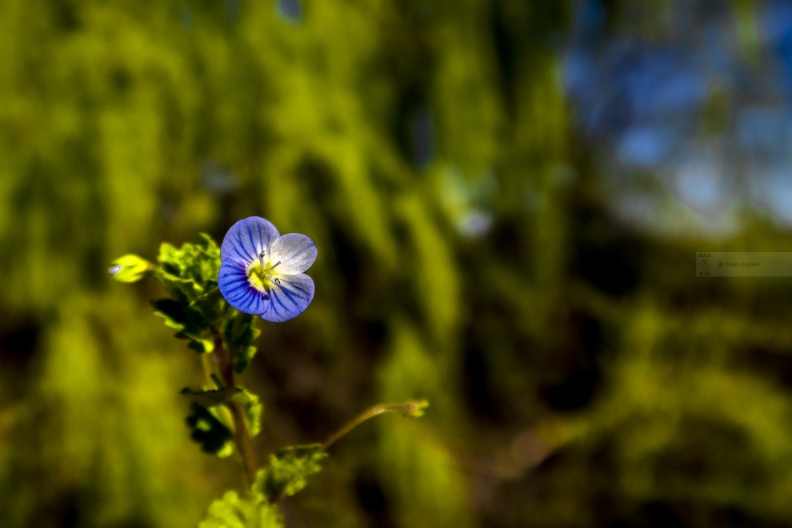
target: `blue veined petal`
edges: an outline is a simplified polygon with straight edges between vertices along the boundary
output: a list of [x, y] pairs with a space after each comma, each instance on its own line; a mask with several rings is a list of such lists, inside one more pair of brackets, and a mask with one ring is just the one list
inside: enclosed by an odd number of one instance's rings
[[270, 249], [270, 262], [275, 262], [280, 261], [281, 263], [277, 268], [277, 272], [280, 274], [292, 275], [304, 272], [313, 264], [317, 257], [318, 251], [316, 246], [312, 239], [307, 236], [302, 234], [291, 233], [282, 236], [273, 242]]
[[231, 259], [248, 264], [257, 258], [263, 249], [269, 251], [271, 244], [280, 236], [278, 231], [272, 223], [262, 217], [249, 217], [235, 223], [227, 232], [221, 246], [221, 260]]
[[247, 278], [245, 264], [232, 260], [226, 260], [221, 265], [218, 277], [218, 287], [222, 295], [231, 306], [242, 312], [256, 315], [266, 310], [270, 300], [267, 294], [258, 290], [251, 286]]
[[279, 277], [280, 284], [272, 284], [266, 310], [258, 314], [264, 319], [271, 322], [282, 322], [294, 318], [303, 312], [312, 301], [315, 289], [313, 280], [307, 275], [301, 273], [296, 275]]

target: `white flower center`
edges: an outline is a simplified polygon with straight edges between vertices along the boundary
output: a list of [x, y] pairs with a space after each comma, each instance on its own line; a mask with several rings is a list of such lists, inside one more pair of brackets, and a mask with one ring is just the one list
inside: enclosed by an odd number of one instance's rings
[[281, 264], [281, 260], [273, 263], [266, 259], [266, 251], [262, 251], [258, 256], [258, 260], [251, 263], [246, 272], [248, 281], [252, 287], [261, 292], [269, 294], [273, 283], [276, 285], [282, 284], [278, 276], [277, 272], [272, 272]]

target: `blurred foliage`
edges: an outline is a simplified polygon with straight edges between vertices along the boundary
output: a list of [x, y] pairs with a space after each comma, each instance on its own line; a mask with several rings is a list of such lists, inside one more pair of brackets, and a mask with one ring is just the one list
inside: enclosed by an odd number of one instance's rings
[[[176, 2], [6, 0], [0, 6], [0, 244], [4, 249], [0, 301], [0, 526], [161, 527], [196, 526], [222, 491], [241, 484], [233, 463], [205, 456], [189, 441], [188, 402], [178, 389], [201, 386], [198, 356], [153, 319], [147, 300], [164, 294], [152, 280], [134, 288], [113, 283], [106, 270], [115, 256], [132, 252], [152, 260], [163, 239], [177, 246], [205, 231], [218, 239], [236, 219], [263, 215], [286, 231], [306, 233], [317, 242], [316, 297], [308, 310], [293, 322], [265, 325], [243, 383], [263, 397], [263, 429], [254, 444], [261, 458], [285, 445], [321, 441], [362, 408], [379, 401], [428, 398], [433, 404], [420, 422], [388, 416], [361, 427], [332, 448], [323, 470], [301, 494], [281, 500], [287, 526], [379, 527], [668, 526], [785, 526], [790, 512], [792, 333], [785, 310], [792, 290], [784, 279], [695, 279], [694, 251], [792, 251], [790, 233], [756, 213], [745, 213], [739, 233], [716, 240], [694, 233], [672, 237], [632, 229], [614, 219], [591, 152], [575, 138], [560, 81], [560, 50], [573, 8], [569, 2], [369, 0]], [[210, 515], [242, 499], [233, 492], [210, 509]], [[713, 113], [729, 106], [727, 95], [716, 95]], [[610, 2], [616, 14], [630, 2]]]
[[268, 500], [273, 501], [283, 496], [292, 496], [304, 489], [310, 478], [321, 471], [321, 463], [328, 455], [322, 451], [321, 444], [314, 444], [303, 446], [295, 446], [281, 449], [266, 458], [252, 488], [261, 492]]
[[226, 492], [221, 499], [216, 501], [210, 506], [207, 518], [200, 524], [200, 528], [243, 528], [247, 527], [254, 528], [266, 527], [278, 528], [283, 526], [283, 518], [274, 504], [283, 496], [291, 496], [304, 489], [310, 478], [321, 471], [320, 463], [328, 455], [322, 451], [320, 443], [303, 446], [294, 446], [282, 449], [272, 454], [264, 461], [262, 469], [258, 473], [250, 494], [240, 495], [234, 491]]
[[235, 491], [227, 491], [221, 499], [212, 503], [207, 518], [199, 524], [199, 528], [257, 528], [262, 527], [281, 528], [285, 525], [282, 517], [275, 506], [267, 501], [263, 495], [259, 493], [249, 497], [241, 496]]

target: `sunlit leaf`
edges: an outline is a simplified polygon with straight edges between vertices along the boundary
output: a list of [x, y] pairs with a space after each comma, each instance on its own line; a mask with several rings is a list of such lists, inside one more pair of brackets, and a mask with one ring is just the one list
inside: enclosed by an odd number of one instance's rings
[[236, 392], [231, 396], [230, 400], [240, 404], [242, 408], [248, 431], [251, 437], [257, 436], [261, 429], [261, 415], [263, 410], [263, 406], [258, 396], [245, 390], [236, 389]]
[[291, 496], [302, 490], [307, 484], [310, 478], [321, 471], [321, 462], [328, 456], [321, 449], [320, 443], [307, 445], [287, 447], [272, 454], [264, 461], [258, 474], [253, 489], [262, 493], [268, 498], [273, 501], [284, 495]]
[[235, 491], [228, 491], [219, 499], [213, 502], [209, 508], [206, 518], [199, 524], [199, 528], [280, 528], [284, 526], [283, 519], [277, 507], [269, 502], [259, 493], [253, 493], [248, 496], [241, 496]]

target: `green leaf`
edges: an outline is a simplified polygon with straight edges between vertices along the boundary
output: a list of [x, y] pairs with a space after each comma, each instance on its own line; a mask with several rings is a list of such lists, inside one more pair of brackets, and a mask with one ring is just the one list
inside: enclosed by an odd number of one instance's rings
[[200, 445], [202, 450], [207, 453], [222, 456], [230, 454], [229, 444], [233, 450], [232, 437], [232, 432], [225, 424], [220, 421], [216, 415], [207, 408], [195, 402], [191, 402], [191, 406], [193, 413], [187, 417], [186, 421], [188, 425], [192, 430], [190, 437]]
[[158, 259], [159, 265], [155, 270], [155, 277], [161, 282], [173, 299], [154, 302], [155, 314], [165, 319], [165, 324], [179, 331], [175, 337], [190, 340], [189, 347], [200, 353], [213, 352], [212, 328], [222, 328], [228, 325], [226, 320], [233, 311], [224, 300], [217, 286], [217, 278], [220, 266], [220, 248], [207, 234], [200, 234], [196, 243], [185, 243], [179, 249], [167, 243], [161, 244]]
[[284, 521], [277, 506], [267, 501], [261, 493], [254, 492], [247, 496], [240, 497], [236, 491], [227, 491], [221, 499], [215, 500], [210, 506], [206, 518], [199, 524], [199, 528], [284, 528]]
[[207, 408], [219, 405], [231, 400], [238, 401], [235, 396], [248, 391], [233, 387], [225, 387], [215, 390], [208, 390], [194, 391], [188, 388], [181, 389], [180, 394], [190, 397], [190, 400], [202, 406]]
[[321, 471], [321, 462], [328, 456], [321, 448], [321, 444], [312, 444], [308, 445], [287, 447], [271, 454], [263, 463], [252, 489], [263, 494], [269, 500], [274, 502], [283, 495], [291, 496], [302, 490], [307, 484], [310, 478]]
[[260, 433], [261, 427], [261, 415], [263, 410], [263, 406], [260, 401], [258, 396], [245, 390], [235, 389], [239, 392], [234, 393], [230, 399], [240, 404], [242, 409], [248, 431], [251, 437], [255, 437]]
[[185, 303], [190, 303], [199, 297], [203, 292], [200, 286], [193, 280], [188, 278], [184, 278], [177, 275], [166, 270], [164, 265], [155, 271], [156, 278], [160, 281], [169, 293], [176, 299]]
[[234, 311], [226, 302], [216, 285], [212, 286], [213, 283], [207, 283], [207, 290], [196, 299], [189, 303], [189, 307], [191, 311], [200, 314], [204, 321], [215, 321], [221, 317], [228, 314], [229, 312], [233, 313]]
[[148, 272], [154, 269], [154, 265], [141, 257], [133, 254], [128, 254], [114, 260], [111, 264], [109, 271], [114, 279], [121, 282], [130, 283], [138, 281]]
[[253, 327], [253, 323], [256, 319], [254, 315], [240, 313], [235, 317], [230, 318], [224, 328], [223, 336], [227, 347], [230, 352], [232, 359], [234, 371], [239, 374], [246, 369], [256, 352], [256, 348], [252, 344], [261, 332]]
[[180, 339], [188, 339], [192, 341], [187, 346], [200, 353], [205, 353], [214, 351], [214, 344], [211, 334], [210, 322], [199, 312], [186, 306], [181, 302], [170, 299], [161, 299], [151, 303], [155, 310], [154, 314], [163, 318], [166, 326], [179, 330], [174, 336]]
[[160, 265], [156, 272], [157, 277], [171, 294], [178, 300], [190, 303], [195, 301], [211, 290], [217, 287], [217, 278], [220, 266], [220, 249], [212, 239], [207, 234], [200, 234], [196, 244], [185, 243], [178, 249], [167, 243], [161, 244], [158, 258]]
[[171, 299], [162, 299], [150, 302], [155, 309], [154, 314], [164, 319], [167, 326], [179, 330], [183, 330], [188, 323], [188, 318], [187, 313], [182, 304]]
[[207, 339], [184, 333], [191, 341], [187, 346], [198, 353], [208, 353], [214, 351], [214, 343], [211, 339]]

